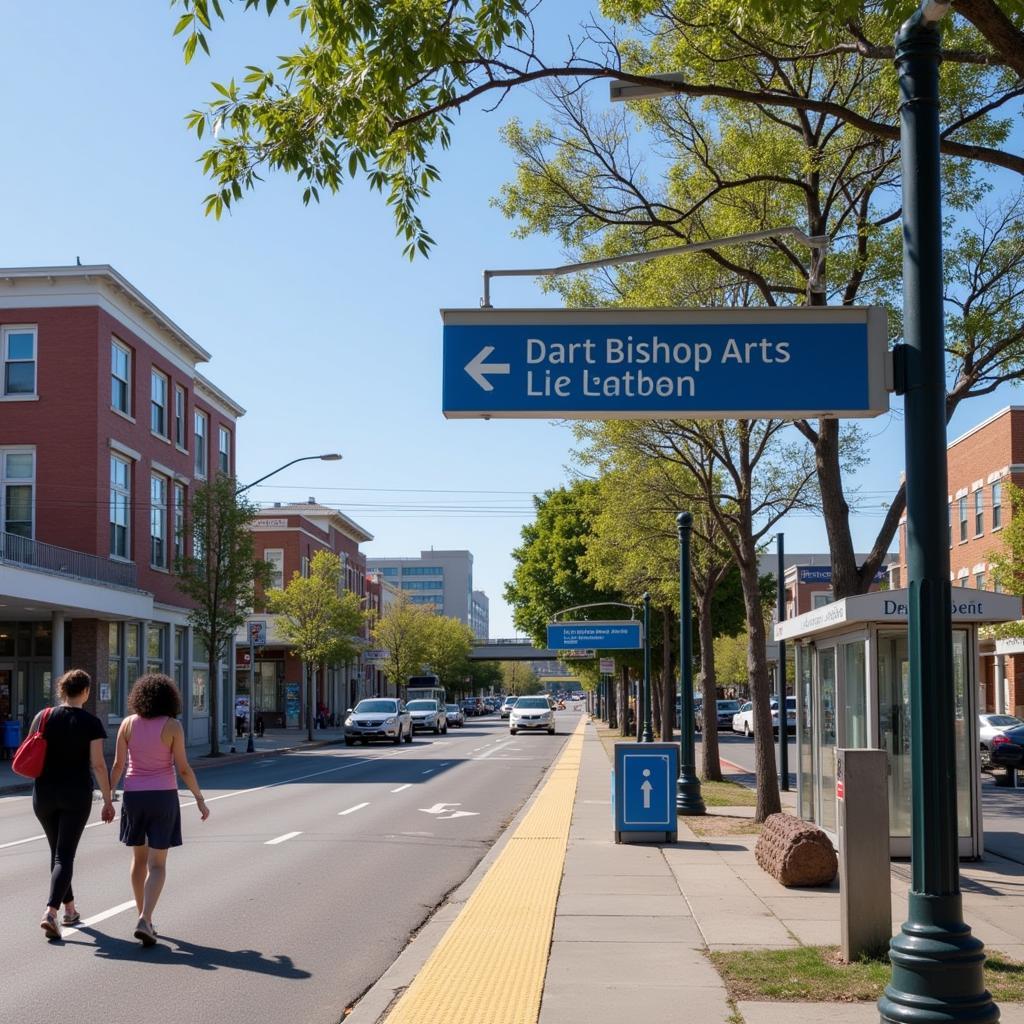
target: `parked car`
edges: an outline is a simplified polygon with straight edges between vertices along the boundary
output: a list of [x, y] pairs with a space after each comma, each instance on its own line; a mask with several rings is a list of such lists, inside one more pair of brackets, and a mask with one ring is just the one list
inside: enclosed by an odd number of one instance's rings
[[[717, 730], [731, 729], [734, 715], [741, 709], [738, 701], [731, 699], [720, 699], [716, 701]], [[695, 728], [699, 733], [703, 728], [703, 708], [701, 703], [699, 710], [695, 708]]]
[[[982, 770], [989, 770], [993, 765], [992, 753], [994, 749], [1007, 743], [1014, 744], [1014, 739], [1007, 734], [1024, 727], [1024, 721], [1013, 716], [1004, 714], [979, 714], [980, 765]], [[1007, 767], [1004, 759], [1000, 765]], [[1005, 754], [1012, 755], [1010, 751], [1006, 751]]]
[[544, 729], [552, 736], [555, 732], [555, 713], [551, 703], [547, 697], [541, 696], [525, 696], [519, 698], [510, 711], [509, 724], [509, 733], [515, 735], [520, 729]]
[[500, 707], [500, 718], [505, 719], [509, 718], [510, 712], [512, 708], [515, 704], [518, 698], [514, 695], [507, 695]]
[[461, 709], [466, 717], [476, 716], [480, 713], [477, 698], [465, 698], [460, 703]]
[[[739, 710], [732, 718], [732, 731], [742, 733], [748, 737], [754, 733], [753, 714], [753, 702], [747, 701], [741, 705]], [[788, 695], [786, 703], [787, 732], [796, 732], [796, 698]], [[772, 718], [773, 732], [777, 733], [779, 726], [779, 716], [778, 703], [776, 699], [772, 699], [770, 703]]]
[[402, 700], [390, 698], [373, 698], [359, 701], [354, 709], [349, 709], [343, 726], [344, 744], [351, 747], [357, 740], [365, 744], [372, 740], [388, 740], [397, 745], [403, 740], [408, 743], [413, 742], [413, 719], [408, 707]]
[[447, 733], [447, 717], [443, 706], [437, 700], [420, 699], [409, 702], [407, 706], [410, 713], [414, 730], [431, 730], [436, 734]]
[[447, 725], [451, 727], [463, 728], [465, 724], [465, 715], [459, 704], [449, 704], [445, 706]]

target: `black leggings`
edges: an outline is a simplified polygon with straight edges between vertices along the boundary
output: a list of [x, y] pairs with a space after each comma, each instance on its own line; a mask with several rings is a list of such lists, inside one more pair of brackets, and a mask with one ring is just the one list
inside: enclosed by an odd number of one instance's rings
[[33, 795], [33, 810], [43, 828], [49, 843], [51, 856], [51, 875], [50, 890], [47, 906], [56, 908], [73, 900], [72, 879], [74, 859], [82, 834], [92, 811], [92, 792], [81, 788], [71, 789], [45, 787], [37, 783]]

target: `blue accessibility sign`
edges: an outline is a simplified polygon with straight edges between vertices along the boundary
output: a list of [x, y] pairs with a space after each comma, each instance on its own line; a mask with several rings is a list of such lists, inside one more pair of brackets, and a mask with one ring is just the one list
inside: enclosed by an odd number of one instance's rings
[[665, 834], [677, 832], [675, 797], [676, 781], [678, 774], [678, 747], [673, 744], [650, 744], [620, 743], [615, 745], [614, 798], [616, 839], [622, 839], [622, 833], [650, 833], [652, 838], [661, 839]]
[[640, 649], [643, 644], [642, 624], [638, 621], [628, 620], [617, 621], [574, 621], [550, 623], [547, 627], [547, 648], [554, 650], [615, 650]]
[[573, 418], [743, 418], [868, 417], [888, 411], [892, 378], [885, 310], [874, 307], [796, 307], [792, 308], [521, 310], [443, 310], [444, 338], [443, 412], [446, 417]]

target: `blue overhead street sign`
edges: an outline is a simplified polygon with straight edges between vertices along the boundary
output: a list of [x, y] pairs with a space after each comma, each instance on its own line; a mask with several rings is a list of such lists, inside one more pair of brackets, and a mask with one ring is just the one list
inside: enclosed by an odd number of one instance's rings
[[627, 620], [618, 621], [583, 621], [550, 623], [547, 627], [547, 648], [560, 650], [599, 649], [641, 649], [643, 641], [642, 625], [639, 621]]
[[885, 310], [872, 307], [800, 307], [684, 310], [590, 309], [488, 309], [444, 310], [443, 414], [449, 418], [644, 418], [869, 417], [888, 411], [891, 374]]

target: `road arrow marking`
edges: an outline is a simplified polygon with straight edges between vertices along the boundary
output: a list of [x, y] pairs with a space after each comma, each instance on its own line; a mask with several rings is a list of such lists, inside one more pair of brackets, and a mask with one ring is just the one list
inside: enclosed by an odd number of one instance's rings
[[462, 805], [459, 803], [437, 803], [430, 808], [420, 808], [421, 812], [438, 815], [438, 820], [449, 820], [466, 816], [478, 816], [480, 812], [470, 812], [455, 810], [448, 811], [448, 808], [456, 808]]
[[449, 820], [465, 816], [478, 816], [480, 812], [453, 811], [453, 812], [439, 816], [437, 820]]
[[449, 808], [455, 808], [462, 805], [459, 803], [436, 803], [430, 808], [420, 808], [419, 810], [425, 813], [432, 814], [442, 814]]
[[494, 351], [494, 346], [485, 346], [465, 367], [466, 372], [484, 391], [489, 392], [493, 390], [493, 384], [487, 379], [486, 374], [497, 374], [504, 375], [511, 373], [510, 363], [486, 363], [485, 361]]

